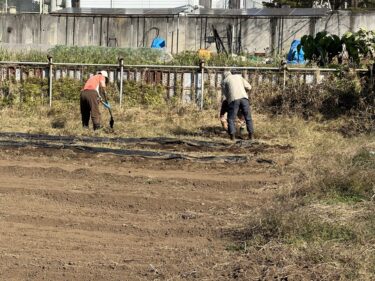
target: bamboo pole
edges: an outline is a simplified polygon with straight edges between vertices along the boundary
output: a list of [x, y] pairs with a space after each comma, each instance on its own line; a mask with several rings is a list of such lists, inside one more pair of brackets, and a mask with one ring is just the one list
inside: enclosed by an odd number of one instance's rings
[[52, 107], [52, 90], [53, 84], [52, 86], [53, 74], [53, 57], [49, 55], [48, 54], [49, 68], [49, 78], [48, 82], [49, 100], [49, 106]]
[[123, 82], [124, 66], [124, 60], [123, 58], [119, 58], [120, 72], [120, 108], [122, 108], [123, 94]]

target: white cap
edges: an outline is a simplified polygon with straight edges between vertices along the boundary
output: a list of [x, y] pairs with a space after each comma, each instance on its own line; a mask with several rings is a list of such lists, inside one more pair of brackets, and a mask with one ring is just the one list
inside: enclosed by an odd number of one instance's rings
[[224, 70], [224, 76], [225, 78], [232, 74], [230, 70], [226, 70], [225, 72]]
[[107, 71], [103, 70], [101, 71], [99, 71], [98, 74], [100, 74], [106, 78], [109, 78], [108, 75]]

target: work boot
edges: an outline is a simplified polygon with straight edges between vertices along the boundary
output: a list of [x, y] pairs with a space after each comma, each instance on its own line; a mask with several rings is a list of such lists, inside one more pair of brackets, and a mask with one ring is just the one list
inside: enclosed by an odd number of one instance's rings
[[254, 138], [252, 133], [249, 133], [248, 136], [248, 140], [253, 140], [253, 138]]
[[94, 124], [93, 127], [94, 131], [97, 130], [101, 129], [102, 128], [100, 124]]
[[241, 127], [240, 127], [239, 134], [239, 138], [243, 140], [244, 139], [246, 138], [244, 138], [245, 128]]
[[89, 129], [89, 126], [87, 125], [83, 125], [83, 129], [85, 130]]
[[240, 127], [240, 135], [243, 135], [245, 131], [245, 128], [244, 127]]
[[235, 135], [233, 134], [228, 135], [230, 136], [230, 140], [234, 141], [235, 139]]

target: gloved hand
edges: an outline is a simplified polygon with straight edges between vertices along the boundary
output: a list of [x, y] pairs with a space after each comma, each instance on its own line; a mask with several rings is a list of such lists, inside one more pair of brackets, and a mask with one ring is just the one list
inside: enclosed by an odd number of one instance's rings
[[105, 108], [110, 109], [111, 109], [111, 107], [108, 101], [107, 103], [103, 101], [102, 102]]
[[228, 129], [228, 125], [227, 120], [225, 116], [220, 116], [220, 121], [223, 128], [223, 129], [227, 131]]

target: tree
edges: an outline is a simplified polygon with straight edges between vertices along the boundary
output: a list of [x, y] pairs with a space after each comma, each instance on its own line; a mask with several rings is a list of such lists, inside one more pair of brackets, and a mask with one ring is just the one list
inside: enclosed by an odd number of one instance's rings
[[[350, 7], [375, 8], [375, 0], [329, 0], [331, 5], [332, 9], [336, 10], [339, 9], [343, 9], [345, 6], [345, 1], [348, 5], [348, 7]], [[309, 8], [313, 7], [313, 4], [314, 0], [274, 0], [270, 3], [266, 2], [262, 2], [265, 7], [281, 7], [285, 5], [289, 6], [293, 8]]]

